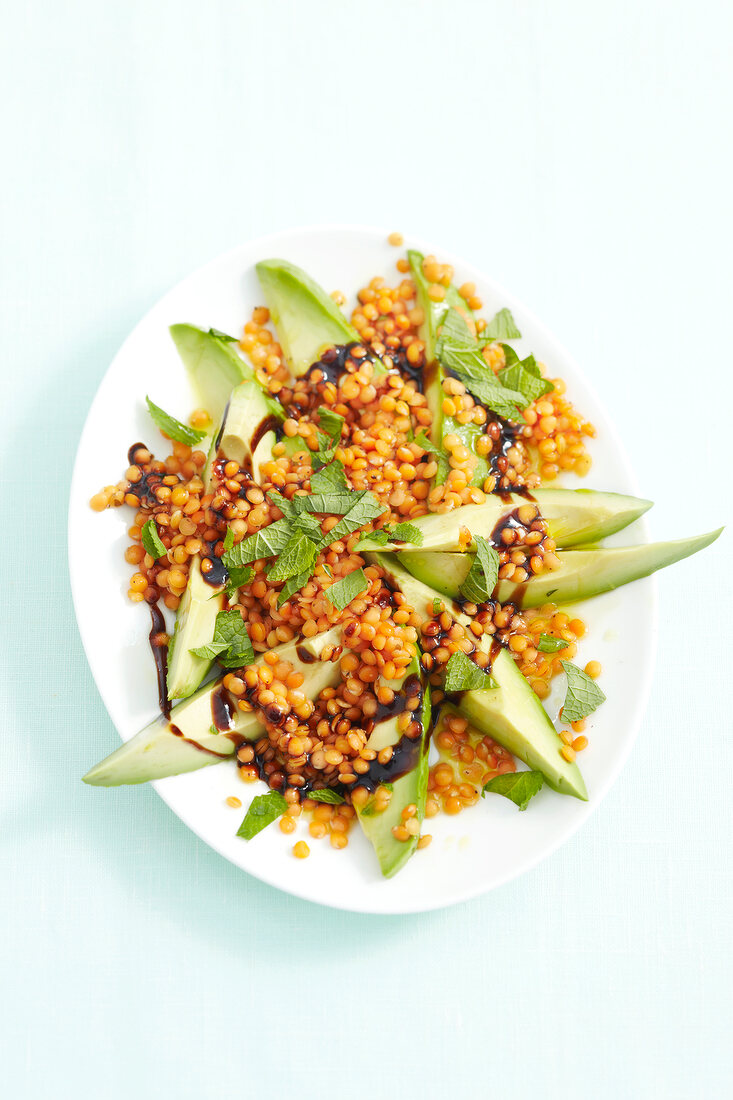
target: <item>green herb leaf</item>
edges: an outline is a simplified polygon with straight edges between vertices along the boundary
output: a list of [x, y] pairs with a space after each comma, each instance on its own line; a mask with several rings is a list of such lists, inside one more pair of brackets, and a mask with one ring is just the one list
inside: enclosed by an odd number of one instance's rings
[[312, 470], [317, 471], [324, 466], [329, 464], [333, 461], [335, 454], [335, 447], [326, 447], [327, 437], [322, 433], [318, 432], [319, 450], [310, 452]]
[[270, 490], [267, 494], [269, 500], [282, 512], [284, 517], [289, 521], [299, 514], [297, 506], [277, 490]]
[[367, 533], [364, 537], [364, 541], [381, 545], [385, 545], [389, 542], [394, 541], [409, 543], [419, 546], [423, 544], [423, 533], [417, 526], [408, 522], [402, 522], [393, 526], [387, 525], [380, 529]]
[[207, 660], [217, 659], [222, 666], [228, 668], [238, 668], [252, 663], [256, 657], [246, 629], [246, 624], [238, 610], [220, 611], [216, 617], [213, 641], [201, 647], [191, 648], [190, 653]]
[[443, 483], [447, 478], [450, 471], [450, 466], [448, 454], [445, 450], [437, 446], [427, 437], [426, 433], [423, 429], [416, 438], [415, 442], [436, 459], [438, 466], [437, 478], [439, 483]]
[[292, 532], [301, 532], [311, 539], [315, 544], [319, 544], [323, 538], [323, 534], [321, 528], [321, 522], [314, 515], [304, 512], [296, 515], [292, 522]]
[[487, 793], [494, 793], [504, 796], [516, 804], [520, 811], [524, 811], [532, 798], [536, 795], [543, 786], [544, 778], [540, 771], [522, 771], [520, 772], [497, 775], [483, 786], [482, 797]]
[[511, 312], [508, 308], [503, 308], [496, 313], [492, 320], [487, 323], [481, 333], [481, 342], [486, 343], [510, 339], [520, 339], [521, 334], [516, 325]]
[[[374, 543], [384, 546], [390, 541], [389, 528], [382, 528], [365, 534], [362, 540], [363, 542]], [[358, 552], [361, 545], [361, 541], [356, 548]]]
[[325, 596], [337, 610], [342, 610], [354, 599], [368, 589], [368, 581], [362, 568], [348, 574], [325, 590]]
[[237, 337], [229, 335], [215, 328], [210, 328], [207, 334], [225, 342], [238, 343]]
[[521, 411], [528, 403], [523, 394], [502, 385], [483, 357], [478, 341], [474, 338], [464, 319], [457, 310], [450, 308], [445, 315], [436, 347], [437, 354], [444, 368], [458, 377], [476, 399], [499, 415], [509, 419], [521, 419]]
[[561, 714], [564, 722], [573, 722], [581, 720], [594, 711], [605, 700], [606, 696], [592, 679], [582, 670], [570, 662], [562, 660], [562, 666], [567, 676], [567, 691]]
[[543, 378], [534, 356], [530, 355], [524, 360], [518, 360], [500, 370], [498, 376], [502, 384], [523, 394], [529, 404], [545, 394], [554, 390], [554, 384]]
[[288, 804], [283, 796], [278, 792], [271, 790], [265, 794], [256, 796], [250, 805], [236, 835], [249, 841], [286, 811]]
[[276, 561], [270, 568], [267, 574], [269, 580], [273, 583], [287, 580], [311, 569], [317, 556], [317, 549], [312, 540], [301, 530], [295, 530], [285, 547], [281, 551]]
[[423, 533], [418, 527], [411, 523], [407, 522], [402, 522], [389, 529], [389, 536], [392, 541], [399, 541], [419, 546], [423, 544]]
[[310, 481], [311, 492], [319, 495], [324, 494], [349, 492], [344, 468], [341, 462], [335, 460], [318, 470], [314, 472]]
[[150, 398], [146, 396], [146, 400], [150, 415], [157, 427], [171, 439], [178, 442], [193, 446], [206, 436], [206, 431], [194, 429], [182, 423], [168, 414], [158, 406], [152, 402]]
[[224, 552], [225, 552], [231, 549], [234, 543], [234, 533], [232, 527], [227, 527], [227, 529], [223, 541], [223, 548]]
[[568, 646], [568, 642], [547, 634], [541, 634], [537, 640], [536, 647], [540, 652], [549, 653], [556, 652]]
[[441, 613], [443, 606], [443, 601], [437, 597], [433, 598], [432, 608], [433, 616]]
[[239, 588], [248, 583], [254, 575], [254, 571], [251, 566], [237, 567], [232, 566], [228, 571], [228, 578], [226, 584], [226, 594], [229, 602], [236, 598]]
[[515, 363], [519, 363], [520, 361], [519, 357], [514, 348], [510, 345], [505, 343], [500, 344], [504, 352], [505, 358], [505, 366], [509, 366]]
[[345, 802], [344, 797], [332, 788], [326, 788], [318, 790], [307, 792], [306, 797], [314, 801], [334, 805], [339, 805]]
[[277, 606], [280, 607], [285, 603], [309, 581], [313, 574], [312, 569], [307, 569], [295, 576], [288, 579], [278, 595]]
[[450, 693], [468, 690], [484, 690], [496, 688], [496, 684], [491, 676], [480, 668], [465, 654], [458, 652], [452, 655], [446, 665], [444, 688], [446, 693]]
[[234, 546], [222, 556], [222, 561], [228, 570], [234, 567], [240, 567], [260, 559], [265, 559], [279, 554], [287, 544], [291, 535], [291, 524], [287, 518], [278, 520], [242, 541]]
[[160, 538], [155, 520], [151, 518], [143, 525], [141, 532], [141, 538], [143, 546], [146, 552], [156, 560], [167, 554], [167, 550]]
[[343, 513], [342, 517], [333, 529], [323, 536], [319, 548], [323, 549], [335, 542], [345, 538], [384, 512], [386, 507], [372, 494], [368, 490], [346, 494], [350, 503], [348, 509]]
[[477, 535], [473, 540], [476, 545], [476, 555], [469, 572], [460, 590], [463, 597], [475, 604], [481, 604], [490, 599], [497, 584], [500, 561], [498, 553], [491, 547], [486, 539]]
[[332, 444], [336, 443], [340, 440], [345, 419], [342, 415], [336, 413], [331, 409], [327, 407], [320, 407], [318, 410], [319, 422], [320, 426], [330, 439]]

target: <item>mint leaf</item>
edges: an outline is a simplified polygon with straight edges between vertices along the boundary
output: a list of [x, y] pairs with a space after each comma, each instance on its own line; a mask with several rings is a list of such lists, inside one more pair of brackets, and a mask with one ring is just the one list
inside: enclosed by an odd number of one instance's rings
[[[341, 519], [334, 528], [322, 537], [320, 548], [323, 549], [333, 543], [346, 537], [380, 515], [385, 511], [385, 506], [367, 490], [346, 494], [350, 503], [348, 509], [343, 514]], [[333, 509], [330, 514], [335, 514]]]
[[210, 660], [217, 659], [222, 666], [228, 668], [239, 668], [254, 662], [255, 656], [247, 631], [246, 624], [238, 610], [220, 611], [216, 617], [213, 641], [206, 645], [190, 649], [191, 653], [203, 659]]
[[498, 376], [502, 384], [523, 394], [530, 404], [545, 394], [554, 390], [554, 384], [543, 378], [533, 355], [529, 355], [525, 360], [518, 360], [500, 370]]
[[182, 423], [168, 414], [158, 406], [152, 402], [150, 398], [146, 396], [146, 400], [150, 415], [156, 426], [172, 440], [193, 446], [206, 436], [206, 431], [194, 429]]
[[326, 407], [323, 406], [318, 409], [319, 423], [324, 432], [329, 436], [332, 444], [337, 444], [340, 440], [345, 419], [343, 416]]
[[433, 455], [438, 464], [438, 469], [437, 476], [439, 483], [444, 482], [447, 478], [450, 471], [449, 457], [445, 450], [437, 446], [427, 437], [426, 433], [423, 429], [416, 438], [415, 442], [427, 452]]
[[210, 328], [207, 334], [225, 342], [238, 343], [237, 337], [229, 335], [215, 328]]
[[320, 407], [318, 411], [319, 421], [323, 430], [317, 428], [317, 436], [318, 448], [315, 452], [311, 452], [311, 463], [314, 471], [328, 464], [333, 460], [336, 448], [340, 442], [341, 432], [344, 421], [344, 417], [330, 409], [326, 407]]
[[408, 522], [402, 522], [389, 529], [389, 536], [391, 540], [413, 544], [418, 546], [423, 544], [423, 532], [415, 525]]
[[292, 501], [276, 490], [272, 490], [267, 493], [268, 498], [283, 514], [286, 519], [290, 520], [299, 513], [297, 508]]
[[494, 793], [504, 796], [516, 804], [521, 812], [526, 810], [528, 803], [543, 786], [544, 778], [540, 771], [523, 771], [519, 772], [497, 775], [483, 786], [482, 797], [487, 793]]
[[561, 639], [545, 634], [541, 634], [536, 644], [536, 648], [541, 652], [548, 653], [552, 653], [567, 647], [569, 643]]
[[350, 573], [325, 590], [325, 596], [336, 609], [341, 611], [354, 599], [368, 589], [368, 581], [362, 568]]
[[240, 542], [222, 555], [222, 561], [228, 570], [234, 567], [241, 567], [259, 559], [265, 559], [279, 554], [289, 541], [291, 533], [291, 525], [287, 518], [278, 520]]
[[295, 576], [288, 579], [278, 595], [277, 606], [280, 607], [292, 597], [296, 593], [309, 581], [313, 574], [311, 569], [307, 569]]
[[334, 805], [339, 805], [345, 802], [344, 797], [336, 791], [331, 788], [325, 788], [319, 790], [311, 791], [306, 794], [306, 797], [314, 801]]
[[316, 544], [320, 543], [323, 537], [320, 521], [313, 515], [308, 513], [300, 513], [294, 518], [291, 525], [293, 532], [302, 532]]
[[492, 320], [487, 323], [481, 333], [481, 343], [521, 338], [521, 334], [516, 325], [511, 312], [508, 308], [503, 308], [496, 313]]
[[301, 530], [296, 530], [280, 553], [276, 561], [270, 568], [267, 574], [268, 580], [273, 583], [287, 580], [311, 569], [315, 562], [318, 551], [312, 540]]
[[444, 688], [446, 693], [450, 693], [469, 690], [484, 690], [496, 688], [496, 684], [491, 676], [480, 668], [463, 653], [459, 652], [452, 655], [446, 665]]
[[236, 598], [239, 588], [248, 583], [254, 575], [254, 570], [249, 566], [239, 567], [233, 566], [228, 571], [228, 578], [226, 584], [226, 594], [229, 602]]
[[327, 442], [328, 438], [319, 430], [318, 435], [319, 446], [318, 450], [310, 452], [312, 469], [316, 471], [333, 461], [335, 454], [335, 447], [327, 447]]
[[477, 535], [473, 540], [476, 545], [476, 555], [469, 572], [460, 590], [462, 596], [473, 604], [482, 604], [491, 598], [497, 583], [500, 561], [498, 553], [491, 547], [486, 539]]
[[605, 700], [606, 696], [592, 679], [582, 670], [570, 662], [562, 660], [562, 666], [567, 676], [567, 694], [561, 712], [563, 722], [573, 722], [581, 720], [594, 711]]
[[279, 817], [287, 810], [288, 804], [283, 796], [278, 792], [271, 790], [265, 794], [256, 796], [250, 805], [236, 835], [246, 840], [250, 840]]
[[223, 541], [223, 548], [224, 552], [230, 550], [234, 544], [234, 533], [232, 527], [227, 527], [227, 529]]
[[382, 546], [386, 545], [390, 541], [389, 528], [384, 528], [366, 533], [361, 541], [356, 548], [358, 551], [362, 542], [367, 543], [375, 543]]
[[347, 492], [348, 488], [344, 467], [337, 459], [329, 464], [314, 472], [310, 480], [311, 492], [319, 495], [323, 494]]
[[144, 549], [150, 556], [156, 560], [167, 554], [167, 549], [160, 539], [155, 521], [151, 517], [143, 526], [141, 532], [141, 538]]
[[387, 525], [380, 529], [365, 534], [363, 541], [384, 546], [389, 542], [394, 541], [413, 544], [418, 546], [423, 544], [423, 532], [414, 524], [407, 522], [402, 522], [393, 526]]
[[464, 319], [455, 309], [451, 308], [445, 315], [436, 347], [437, 354], [443, 367], [459, 378], [476, 399], [500, 416], [513, 420], [521, 419], [521, 411], [528, 403], [523, 394], [503, 386], [484, 359], [478, 342], [473, 336]]

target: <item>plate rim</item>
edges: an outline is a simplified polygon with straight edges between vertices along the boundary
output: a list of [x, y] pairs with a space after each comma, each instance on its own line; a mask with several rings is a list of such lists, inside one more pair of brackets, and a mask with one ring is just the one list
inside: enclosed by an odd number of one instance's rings
[[[647, 710], [652, 688], [658, 647], [659, 600], [656, 575], [634, 582], [645, 586], [649, 604], [648, 630], [649, 638], [640, 687], [628, 722], [626, 739], [588, 801], [581, 806], [583, 812], [560, 828], [551, 841], [523, 859], [489, 885], [482, 882], [429, 904], [422, 900], [413, 906], [404, 902], [394, 905], [367, 907], [363, 904], [350, 904], [348, 899], [325, 900], [295, 878], [287, 886], [265, 869], [244, 868], [214, 840], [202, 835], [188, 811], [173, 805], [160, 785], [167, 780], [155, 780], [149, 784], [168, 807], [199, 839], [238, 869], [287, 895], [332, 909], [374, 916], [406, 915], [434, 911], [463, 903], [492, 892], [528, 872], [553, 854], [585, 825], [601, 804], [626, 765], [634, 747]], [[67, 560], [75, 619], [87, 662], [97, 690], [120, 741], [124, 742], [107, 701], [106, 693], [95, 670], [97, 663], [82, 625], [83, 617], [80, 611], [80, 576], [74, 566], [73, 541], [73, 506], [79, 495], [83, 466], [80, 452], [101, 388], [139, 329], [149, 317], [190, 280], [196, 280], [245, 249], [268, 249], [295, 236], [303, 237], [324, 234], [358, 233], [384, 243], [390, 231], [381, 227], [359, 223], [324, 222], [292, 227], [243, 241], [208, 260], [185, 275], [154, 301], [133, 326], [105, 369], [95, 389], [79, 435], [72, 468], [67, 511]], [[439, 254], [442, 260], [477, 277], [510, 307], [523, 314], [557, 357], [563, 360], [579, 378], [597, 405], [605, 407], [596, 388], [564, 345], [524, 302], [474, 264], [409, 233], [404, 235], [406, 247]], [[609, 416], [604, 425], [604, 434], [617, 458], [632, 493], [639, 494], [637, 477], [615, 423]], [[646, 514], [638, 521], [640, 542], [650, 541]], [[375, 889], [375, 903], [380, 898], [379, 890]]]

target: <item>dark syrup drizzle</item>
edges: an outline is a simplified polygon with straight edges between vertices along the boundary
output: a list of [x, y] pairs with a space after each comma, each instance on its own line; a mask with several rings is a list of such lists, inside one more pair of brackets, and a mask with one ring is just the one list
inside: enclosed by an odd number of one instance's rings
[[167, 681], [167, 645], [156, 644], [154, 640], [157, 635], [166, 633], [166, 626], [164, 618], [158, 606], [151, 604], [150, 609], [152, 624], [148, 637], [155, 664], [157, 681], [159, 705], [162, 715], [166, 718], [170, 718], [171, 706], [168, 698]]

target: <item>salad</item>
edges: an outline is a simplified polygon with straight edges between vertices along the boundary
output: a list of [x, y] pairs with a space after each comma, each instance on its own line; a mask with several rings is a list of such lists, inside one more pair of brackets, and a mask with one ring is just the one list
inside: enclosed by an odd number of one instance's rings
[[[170, 330], [198, 403], [181, 421], [169, 411], [166, 393], [145, 395], [151, 426], [146, 442], [132, 442], [123, 479], [91, 497], [92, 509], [127, 508], [129, 600], [147, 605], [152, 621], [149, 638], [158, 676], [160, 716], [83, 776], [86, 783], [102, 786], [140, 783], [216, 765], [235, 768], [247, 795], [226, 800], [240, 815], [231, 829], [248, 844], [267, 826], [279, 829], [296, 858], [307, 858], [314, 840], [346, 849], [352, 828], [365, 832], [384, 876], [391, 876], [431, 840], [425, 819], [461, 813], [486, 797], [503, 796], [523, 810], [544, 786], [557, 795], [588, 799], [579, 763], [587, 746], [586, 719], [604, 702], [599, 662], [573, 663], [587, 626], [574, 608], [580, 602], [655, 572], [709, 545], [721, 532], [666, 543], [604, 548], [601, 541], [641, 517], [652, 502], [615, 493], [557, 487], [560, 474], [587, 474], [594, 428], [571, 403], [564, 383], [531, 355], [521, 358], [512, 344], [521, 335], [508, 308], [486, 318], [474, 284], [458, 282], [450, 265], [411, 250], [397, 260], [394, 285], [375, 277], [362, 288], [348, 320], [342, 293], [330, 294], [285, 259], [256, 264], [263, 300], [237, 335], [179, 323]], [[557, 729], [542, 704], [557, 676], [565, 683], [565, 697]]]

